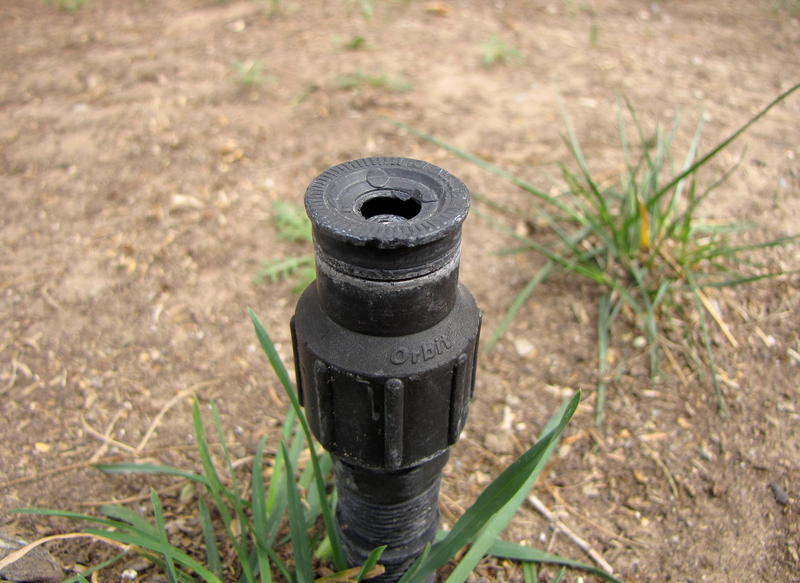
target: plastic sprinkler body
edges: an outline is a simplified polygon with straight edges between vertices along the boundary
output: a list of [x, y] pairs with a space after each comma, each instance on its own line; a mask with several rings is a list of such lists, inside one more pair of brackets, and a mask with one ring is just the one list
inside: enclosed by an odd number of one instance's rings
[[333, 457], [338, 499], [336, 522], [350, 566], [362, 565], [375, 546], [388, 545], [380, 561], [387, 569], [375, 582], [396, 582], [435, 537], [439, 524], [438, 496], [443, 468], [464, 427], [473, 391], [481, 314], [471, 294], [458, 280], [462, 224], [469, 210], [470, 196], [464, 183], [441, 168], [421, 161], [401, 158], [369, 158], [339, 164], [316, 177], [306, 191], [305, 206], [313, 226], [317, 279], [301, 296], [291, 323], [298, 392], [314, 436]]

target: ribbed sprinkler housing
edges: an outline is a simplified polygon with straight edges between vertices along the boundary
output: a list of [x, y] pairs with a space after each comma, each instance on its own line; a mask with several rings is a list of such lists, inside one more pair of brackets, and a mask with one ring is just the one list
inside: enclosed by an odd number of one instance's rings
[[457, 177], [429, 163], [405, 158], [367, 158], [336, 165], [313, 180], [306, 193], [305, 206], [313, 226], [317, 279], [301, 296], [291, 323], [298, 392], [313, 434], [333, 457], [338, 499], [336, 522], [350, 566], [362, 565], [375, 546], [388, 545], [380, 561], [387, 571], [373, 581], [396, 582], [435, 536], [439, 525], [438, 497], [442, 470], [465, 425], [474, 385], [481, 314], [470, 292], [458, 280], [462, 226], [471, 203], [467, 188]]

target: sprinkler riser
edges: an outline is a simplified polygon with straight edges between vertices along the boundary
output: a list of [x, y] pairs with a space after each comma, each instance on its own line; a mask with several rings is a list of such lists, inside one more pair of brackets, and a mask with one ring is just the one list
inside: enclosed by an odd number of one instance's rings
[[361, 565], [375, 546], [388, 545], [381, 560], [387, 571], [375, 582], [395, 582], [435, 536], [439, 522], [438, 495], [442, 469], [466, 422], [473, 390], [481, 315], [472, 296], [458, 280], [462, 223], [469, 207], [469, 195], [463, 183], [445, 171], [423, 162], [398, 158], [375, 158], [344, 163], [329, 170], [313, 181], [306, 194], [306, 207], [313, 225], [318, 279], [301, 296], [291, 325], [298, 393], [314, 436], [332, 456], [339, 497], [337, 525], [350, 566]]

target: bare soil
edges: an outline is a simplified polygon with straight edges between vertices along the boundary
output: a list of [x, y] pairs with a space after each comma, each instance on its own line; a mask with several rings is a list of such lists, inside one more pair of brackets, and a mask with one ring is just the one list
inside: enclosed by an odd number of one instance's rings
[[[287, 402], [257, 343], [245, 308], [257, 311], [288, 363], [291, 352], [288, 324], [295, 302], [291, 282], [253, 284], [261, 261], [307, 252], [301, 244], [276, 239], [271, 203], [279, 199], [299, 205], [310, 179], [337, 162], [370, 155], [398, 155], [429, 160], [463, 178], [470, 188], [505, 204], [526, 205], [523, 193], [387, 122], [388, 115], [549, 187], [545, 175], [558, 176], [558, 163], [568, 159], [558, 95], [569, 112], [593, 173], [614, 173], [621, 163], [615, 105], [620, 94], [630, 98], [646, 131], [670, 127], [676, 106], [684, 119], [675, 141], [686, 148], [700, 117], [705, 115], [704, 152], [800, 78], [800, 23], [793, 3], [770, 0], [666, 1], [562, 0], [376, 0], [374, 17], [365, 19], [356, 0], [285, 0], [277, 11], [269, 3], [205, 0], [93, 0], [73, 13], [41, 0], [3, 0], [0, 20], [0, 527], [30, 538], [81, 527], [63, 520], [20, 518], [9, 509], [32, 506], [91, 512], [99, 502], [128, 499], [145, 513], [147, 486], [155, 485], [191, 537], [197, 520], [175, 501], [180, 487], [165, 479], [103, 475], [90, 466], [100, 459], [149, 459], [194, 470], [190, 395], [217, 403], [236, 458], [246, 458], [264, 433], [275, 448]], [[574, 276], [557, 274], [533, 295], [496, 349], [482, 357], [466, 438], [456, 445], [443, 482], [443, 521], [452, 522], [497, 473], [531, 442], [567, 394], [580, 387], [585, 400], [536, 495], [603, 555], [624, 581], [799, 582], [800, 370], [787, 349], [800, 350], [800, 281], [796, 274], [712, 295], [739, 345], [735, 348], [714, 328], [718, 362], [732, 419], [720, 418], [708, 374], [679, 352], [686, 385], [665, 360], [661, 377], [650, 382], [645, 350], [633, 347], [634, 328], [614, 330], [616, 358], [630, 364], [611, 388], [603, 431], [594, 431], [598, 289]], [[709, 217], [755, 223], [749, 242], [800, 232], [800, 94], [790, 97], [715, 161], [708, 177], [735, 164], [747, 146], [739, 169], [703, 209]], [[495, 329], [512, 299], [544, 262], [533, 255], [493, 255], [514, 242], [474, 213], [466, 222], [461, 274], [484, 313], [484, 339]], [[526, 504], [506, 535], [590, 563], [590, 558]], [[113, 552], [98, 542], [50, 545], [67, 568], [98, 562]], [[522, 55], [493, 66], [484, 66], [481, 45], [494, 36]], [[494, 581], [521, 581], [520, 567], [494, 562], [480, 566], [475, 575]], [[800, 268], [800, 246], [790, 245], [764, 255], [771, 269]], [[233, 64], [263, 62], [261, 77], [248, 86]], [[357, 73], [390, 80], [343, 87], [338, 76]], [[791, 502], [781, 506], [769, 484], [782, 486]], [[156, 425], [156, 415], [175, 396], [182, 395]], [[366, 41], [357, 51], [344, 46], [358, 36]], [[99, 580], [117, 580], [120, 570], [109, 570]], [[542, 568], [543, 581], [553, 578], [555, 569]], [[593, 579], [574, 571], [564, 580]], [[159, 579], [152, 569], [142, 579]]]

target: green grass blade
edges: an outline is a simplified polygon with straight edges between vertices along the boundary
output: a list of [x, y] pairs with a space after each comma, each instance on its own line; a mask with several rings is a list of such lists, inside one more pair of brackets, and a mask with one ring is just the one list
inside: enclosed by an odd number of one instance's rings
[[164, 474], [189, 479], [208, 487], [210, 482], [203, 476], [175, 468], [153, 464], [119, 463], [121, 464], [100, 464], [93, 466], [97, 469], [105, 473], [117, 474], [134, 473], [145, 473]]
[[488, 222], [498, 227], [516, 239], [522, 242], [532, 250], [540, 253], [551, 260], [567, 269], [603, 285], [613, 286], [614, 282], [601, 270], [584, 264], [576, 260], [572, 260], [567, 257], [515, 232], [493, 218], [477, 210], [473, 211], [479, 216]]
[[378, 562], [382, 554], [387, 547], [386, 545], [376, 548], [372, 551], [362, 567], [356, 579], [356, 583], [360, 583]]
[[[262, 347], [284, 387], [285, 391], [300, 422], [309, 444], [313, 444], [313, 438], [295, 392], [291, 385], [288, 374], [275, 349], [270, 337], [254, 312], [249, 310], [257, 336]], [[313, 446], [308, 448], [311, 454], [311, 460], [315, 473], [315, 483], [318, 491], [327, 532], [331, 540], [334, 562], [337, 570], [343, 570], [349, 567], [344, 554], [340, 537], [336, 528], [332, 511], [327, 500], [326, 483], [320, 470], [318, 457]]]
[[557, 576], [553, 579], [551, 583], [560, 583], [563, 578], [566, 571], [566, 567], [562, 567]]
[[[490, 338], [483, 352], [488, 353], [494, 346], [500, 338], [524, 304], [539, 284], [545, 280], [555, 265], [554, 261], [550, 260], [531, 280], [514, 299], [506, 314], [501, 322]], [[576, 244], [585, 238], [589, 233], [589, 228], [584, 228], [567, 238], [571, 244]]]
[[[310, 484], [303, 486], [309, 489], [306, 499], [308, 506], [306, 513], [307, 524], [310, 521], [315, 522], [317, 518], [322, 512], [322, 504], [319, 498], [319, 491], [315, 488], [310, 488]], [[332, 470], [332, 460], [330, 454], [324, 450], [320, 458], [320, 468], [324, 477], [329, 476]]]
[[507, 328], [514, 319], [519, 311], [538, 285], [546, 279], [556, 264], [550, 259], [542, 269], [538, 271], [530, 281], [514, 299], [504, 317], [490, 338], [483, 352], [487, 353], [493, 348]]
[[131, 525], [135, 530], [141, 534], [154, 537], [158, 537], [158, 531], [148, 521], [137, 512], [126, 507], [120, 506], [104, 505], [97, 509], [100, 513], [109, 518], [122, 521]]
[[719, 288], [736, 286], [782, 275], [794, 275], [800, 273], [800, 270], [793, 270], [780, 273], [770, 273], [753, 276], [730, 279], [717, 282], [712, 282], [706, 283], [700, 282], [696, 282], [696, 286], [698, 289], [711, 288]]
[[[421, 554], [408, 570], [405, 575], [401, 578], [401, 582], [405, 580], [412, 581], [418, 581], [423, 580], [426, 578], [418, 577], [419, 571], [426, 562], [430, 554], [432, 547], [431, 543], [428, 543]], [[449, 533], [445, 533], [445, 536], [441, 539], [444, 540]], [[438, 535], [437, 538], [437, 543], [438, 542]]]
[[170, 583], [177, 583], [178, 578], [176, 572], [172, 556], [172, 545], [169, 543], [163, 517], [163, 510], [158, 496], [155, 489], [151, 488], [151, 499], [154, 509], [157, 531], [159, 535], [161, 544], [161, 554], [163, 554], [167, 565], [167, 570]]
[[[447, 579], [446, 583], [463, 583], [486, 554], [491, 546], [516, 513], [519, 507], [526, 499], [541, 471], [547, 463], [558, 443], [558, 439], [552, 439], [545, 450], [541, 460], [520, 489], [490, 520], [473, 543], [470, 549]], [[569, 401], [565, 401], [559, 410], [549, 421], [540, 434], [539, 439], [543, 438], [557, 427], [569, 404]]]
[[726, 418], [731, 418], [725, 402], [718, 380], [714, 363], [712, 347], [705, 316], [705, 309], [701, 301], [693, 278], [689, 270], [684, 270], [695, 301], [695, 307], [699, 316], [704, 343], [706, 349], [714, 387], [722, 416]]
[[134, 526], [122, 521], [110, 520], [73, 512], [47, 509], [27, 508], [17, 508], [10, 511], [19, 514], [24, 514], [48, 516], [55, 516], [86, 521], [110, 527], [119, 529], [151, 538], [156, 541], [158, 536], [154, 537], [151, 534], [139, 532]]
[[269, 544], [266, 539], [267, 531], [267, 515], [265, 489], [263, 478], [263, 451], [268, 436], [264, 436], [258, 443], [255, 456], [251, 484], [252, 494], [253, 518], [256, 542], [256, 549], [260, 576], [262, 583], [271, 583], [271, 571], [267, 550]]
[[[139, 549], [138, 551], [140, 556], [146, 559], [158, 567], [163, 571], [166, 572], [168, 568], [165, 560], [159, 556], [149, 552]], [[176, 570], [178, 578], [181, 583], [197, 583], [195, 578], [181, 569]]]
[[[690, 168], [696, 158], [702, 133], [705, 116], [701, 115], [695, 134], [684, 161], [682, 172], [684, 172]], [[685, 187], [685, 178], [676, 183], [674, 190], [674, 194], [669, 204], [667, 215], [669, 217], [675, 217], [677, 212], [677, 208]]]
[[[225, 438], [216, 406], [213, 400], [211, 403], [212, 415], [217, 432], [231, 479], [233, 488], [233, 494], [232, 499], [237, 517], [241, 526], [240, 530], [241, 536], [240, 548], [246, 551], [247, 539], [247, 535], [245, 527], [247, 520], [243, 509], [242, 500], [239, 494], [238, 484], [235, 472]], [[247, 555], [238, 557], [243, 564], [247, 561]]]
[[208, 566], [218, 578], [222, 579], [222, 569], [215, 532], [213, 527], [208, 509], [206, 504], [202, 498], [198, 498], [199, 514], [206, 550], [206, 559]]
[[[272, 515], [281, 482], [281, 478], [283, 470], [283, 451], [279, 449], [276, 454], [273, 467], [273, 472], [267, 495], [267, 504], [266, 508], [268, 516]], [[295, 412], [293, 408], [289, 408], [283, 424], [282, 437], [282, 441], [288, 442], [295, 428], [299, 423]]]
[[605, 378], [607, 373], [608, 367], [609, 334], [610, 330], [612, 313], [611, 296], [609, 292], [604, 292], [601, 296], [599, 303], [598, 314], [598, 376], [595, 425], [600, 428], [602, 424], [606, 399], [607, 388], [609, 383]]
[[507, 504], [525, 484], [528, 478], [541, 462], [551, 441], [558, 438], [567, 423], [574, 413], [580, 401], [580, 390], [570, 401], [557, 427], [514, 462], [495, 480], [490, 484], [454, 526], [446, 538], [432, 547], [430, 553], [424, 560], [418, 558], [414, 566], [400, 579], [400, 583], [423, 583], [429, 575], [453, 557], [459, 549], [471, 541], [489, 521], [493, 515]]
[[580, 223], [584, 224], [583, 217], [573, 209], [566, 205], [556, 198], [527, 182], [520, 179], [513, 174], [472, 154], [445, 143], [430, 135], [424, 133], [411, 126], [390, 118], [385, 118], [391, 123], [405, 130], [422, 139], [434, 144], [443, 149], [452, 153], [465, 160], [474, 164], [487, 171], [507, 180], [521, 189], [554, 206]]
[[295, 574], [297, 583], [313, 583], [314, 579], [312, 570], [311, 555], [303, 509], [297, 485], [294, 481], [294, 471], [284, 443], [280, 444], [284, 450], [284, 461], [288, 483], [288, 504], [289, 520], [295, 564]]
[[775, 106], [781, 102], [798, 89], [800, 89], [800, 82], [780, 95], [726, 139], [720, 143], [708, 153], [674, 178], [666, 185], [661, 188], [655, 195], [658, 198], [668, 191], [685, 178], [701, 167], [725, 148], [765, 115]]
[[612, 583], [623, 583], [621, 580], [589, 564], [555, 555], [550, 554], [540, 550], [510, 542], [497, 540], [488, 551], [492, 556], [514, 560], [527, 561], [543, 564], [550, 564], [557, 565], [584, 570]]
[[86, 581], [85, 577], [112, 565], [124, 558], [132, 551], [129, 549], [99, 564], [93, 566], [72, 577], [65, 580], [61, 583], [76, 583], [79, 581]]
[[731, 258], [739, 254], [751, 252], [757, 250], [784, 246], [800, 238], [800, 235], [783, 237], [763, 243], [743, 246], [731, 247], [710, 245], [701, 252], [690, 253], [683, 256], [682, 260], [689, 264], [693, 264], [705, 259], [708, 260], [720, 257]]
[[284, 578], [286, 582], [293, 583], [295, 580], [284, 561], [281, 558], [273, 549], [269, 548], [267, 550], [269, 557], [276, 566], [281, 573]]
[[[249, 583], [255, 583], [255, 578], [250, 567], [246, 551], [232, 530], [232, 517], [225, 503], [222, 498], [221, 493], [226, 490], [223, 485], [212, 461], [200, 409], [199, 402], [196, 397], [193, 401], [193, 408], [192, 412], [195, 434], [199, 453], [204, 471], [209, 484], [208, 490], [221, 516], [230, 541], [240, 559], [244, 573]], [[240, 521], [241, 533], [245, 532], [245, 522], [241, 516]], [[234, 500], [239, 498], [238, 493], [233, 493]]]
[[524, 583], [538, 583], [538, 576], [537, 569], [535, 563], [529, 562], [522, 562], [523, 577]]
[[[85, 529], [85, 533], [103, 537], [125, 544], [134, 545], [141, 548], [150, 550], [156, 553], [163, 554], [162, 545], [161, 540], [140, 536], [134, 533], [103, 530], [97, 529]], [[172, 546], [170, 550], [174, 562], [176, 562], [198, 574], [209, 583], [222, 583], [220, 579], [196, 560], [182, 551]]]

